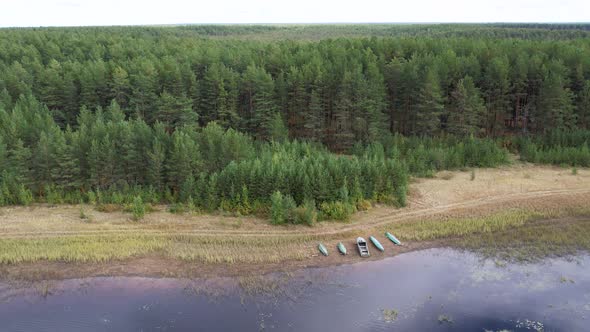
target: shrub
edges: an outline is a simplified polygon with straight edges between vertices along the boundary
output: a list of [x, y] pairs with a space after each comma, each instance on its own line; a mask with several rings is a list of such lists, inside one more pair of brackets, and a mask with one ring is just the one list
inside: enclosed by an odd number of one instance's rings
[[136, 196], [134, 199], [132, 204], [132, 208], [133, 220], [137, 221], [142, 220], [144, 216], [146, 211], [145, 205], [142, 200], [141, 196]]
[[283, 196], [280, 191], [275, 191], [271, 196], [271, 222], [274, 224], [284, 224], [286, 220], [285, 213], [283, 206]]
[[87, 194], [87, 200], [89, 204], [95, 205], [97, 202], [96, 195], [93, 191], [89, 191]]
[[115, 204], [109, 204], [99, 204], [96, 206], [96, 210], [100, 212], [111, 213], [117, 211], [119, 211], [123, 208], [119, 205]]
[[45, 194], [46, 202], [51, 205], [61, 204], [65, 202], [60, 192], [53, 186], [45, 186], [44, 190]]
[[294, 223], [295, 219], [294, 211], [297, 206], [294, 199], [289, 195], [284, 195], [279, 191], [275, 191], [271, 196], [271, 220], [273, 224], [283, 224], [287, 222]]
[[357, 202], [356, 206], [358, 211], [364, 211], [369, 210], [372, 206], [371, 202], [368, 200], [362, 199]]
[[317, 222], [317, 212], [314, 201], [305, 201], [304, 204], [298, 207], [293, 210], [294, 218], [294, 222], [297, 224], [306, 224], [310, 226]]
[[80, 212], [79, 215], [80, 219], [84, 220], [88, 220], [88, 216], [86, 214], [84, 209], [82, 208], [80, 208]]
[[168, 212], [175, 214], [180, 214], [185, 213], [189, 211], [188, 207], [184, 204], [180, 203], [172, 203], [168, 208]]
[[19, 187], [18, 193], [17, 198], [18, 196], [18, 204], [23, 205], [30, 205], [33, 201], [33, 195], [31, 191], [23, 185], [21, 184]]
[[323, 202], [320, 206], [320, 211], [323, 219], [328, 220], [332, 220], [347, 221], [351, 215], [355, 210], [354, 206], [349, 203], [338, 201], [332, 202]]

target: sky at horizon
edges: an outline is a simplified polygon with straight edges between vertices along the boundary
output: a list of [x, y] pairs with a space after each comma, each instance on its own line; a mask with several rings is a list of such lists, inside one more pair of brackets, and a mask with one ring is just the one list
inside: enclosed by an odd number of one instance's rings
[[435, 22], [439, 23], [454, 22], [470, 23], [475, 22], [590, 22], [590, 0], [502, 0], [488, 1], [466, 0], [415, 0], [407, 1], [385, 0], [366, 0], [362, 1], [340, 0], [299, 0], [295, 1], [269, 0], [224, 0], [218, 1], [154, 0], [3, 0], [0, 9], [0, 27], [65, 26], [132, 25], [234, 23], [379, 23], [387, 22], [404, 23]]

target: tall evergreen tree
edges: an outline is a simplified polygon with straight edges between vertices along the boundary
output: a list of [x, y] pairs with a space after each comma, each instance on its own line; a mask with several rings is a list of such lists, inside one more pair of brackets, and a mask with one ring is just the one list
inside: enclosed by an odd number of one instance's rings
[[435, 135], [440, 129], [440, 118], [444, 109], [444, 101], [441, 95], [440, 85], [436, 73], [433, 69], [428, 69], [425, 74], [422, 85], [419, 91], [416, 105], [417, 119], [414, 134], [419, 135]]
[[246, 70], [243, 77], [242, 92], [244, 100], [246, 116], [250, 121], [249, 126], [259, 139], [266, 139], [270, 138], [271, 123], [275, 114], [278, 110], [274, 98], [274, 82], [271, 76], [261, 67], [250, 65]]
[[478, 133], [479, 129], [483, 122], [483, 117], [485, 114], [485, 108], [483, 100], [480, 96], [479, 91], [475, 86], [473, 81], [470, 76], [467, 76], [457, 82], [456, 87], [452, 93], [447, 118], [447, 129], [450, 133], [461, 136]]
[[147, 180], [149, 184], [158, 190], [162, 190], [164, 185], [164, 181], [165, 161], [166, 156], [163, 144], [156, 138], [153, 142], [151, 151], [148, 152], [147, 176]]
[[578, 96], [577, 101], [576, 111], [577, 123], [579, 127], [583, 128], [590, 129], [590, 80], [586, 80], [584, 85]]
[[166, 166], [168, 177], [168, 181], [171, 187], [177, 192], [179, 191], [183, 183], [190, 177], [198, 174], [198, 170], [201, 164], [201, 158], [199, 148], [196, 142], [188, 133], [183, 130], [176, 130], [172, 136], [172, 143], [169, 158], [168, 157]]
[[152, 123], [158, 121], [162, 123], [167, 124], [172, 128], [187, 126], [193, 126], [197, 124], [198, 118], [198, 114], [192, 110], [192, 101], [184, 95], [179, 96], [175, 96], [165, 91], [161, 94], [157, 104], [157, 110], [153, 118], [149, 118], [148, 122]]
[[574, 119], [573, 94], [567, 86], [566, 78], [555, 69], [549, 72], [542, 84], [540, 94], [538, 110], [540, 114], [538, 116], [538, 125], [545, 130], [556, 129], [564, 130], [572, 127], [575, 122]]

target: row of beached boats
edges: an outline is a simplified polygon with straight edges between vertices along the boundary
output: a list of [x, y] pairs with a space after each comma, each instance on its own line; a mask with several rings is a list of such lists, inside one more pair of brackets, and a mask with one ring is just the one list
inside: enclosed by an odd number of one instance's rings
[[[356, 244], [361, 257], [369, 257], [370, 255], [368, 245], [364, 238], [358, 237], [356, 240]], [[370, 236], [369, 239], [378, 250], [383, 252], [385, 250], [383, 246], [374, 236]], [[392, 242], [396, 245], [402, 245], [400, 241], [392, 234], [388, 232], [385, 232], [385, 236]], [[347, 249], [343, 243], [339, 242], [337, 246], [338, 251], [343, 255], [347, 255]], [[329, 255], [327, 248], [321, 243], [319, 243], [318, 248], [321, 253], [325, 256]]]

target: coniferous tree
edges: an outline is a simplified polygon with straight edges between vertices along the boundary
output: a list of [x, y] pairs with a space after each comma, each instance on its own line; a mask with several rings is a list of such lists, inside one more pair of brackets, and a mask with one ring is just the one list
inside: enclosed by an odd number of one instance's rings
[[131, 88], [129, 78], [127, 71], [119, 66], [116, 66], [112, 71], [111, 75], [111, 79], [109, 82], [109, 98], [116, 100], [119, 105], [126, 110], [129, 104], [129, 100], [130, 92]]
[[148, 151], [147, 178], [147, 182], [151, 185], [158, 190], [162, 190], [164, 183], [165, 157], [166, 158], [164, 147], [162, 143], [156, 138], [155, 138], [153, 142], [151, 151]]
[[74, 148], [71, 142], [73, 140], [66, 137], [72, 137], [73, 135], [69, 127], [64, 135], [61, 131], [54, 133], [52, 140], [52, 146], [51, 150], [53, 150], [55, 167], [51, 171], [51, 175], [52, 181], [61, 189], [66, 190], [75, 190], [81, 185], [80, 180], [79, 160], [76, 159], [74, 152]]
[[184, 95], [179, 96], [175, 96], [165, 91], [161, 94], [157, 104], [157, 110], [154, 118], [148, 119], [148, 121], [152, 123], [156, 121], [167, 124], [172, 128], [195, 125], [197, 124], [198, 116], [192, 109], [192, 101]]
[[153, 114], [156, 110], [156, 104], [158, 99], [157, 90], [157, 70], [151, 61], [145, 59], [135, 65], [134, 72], [130, 74], [130, 78], [132, 90], [129, 102], [132, 109], [143, 119], [152, 119], [156, 116]]
[[250, 119], [250, 127], [259, 139], [266, 139], [270, 138], [270, 126], [277, 109], [273, 96], [274, 90], [274, 83], [272, 77], [262, 68], [256, 66], [250, 65], [244, 74], [243, 81], [243, 96], [246, 107], [245, 106], [246, 117]]
[[283, 118], [279, 112], [276, 112], [273, 116], [268, 125], [269, 127], [268, 131], [269, 133], [269, 138], [275, 141], [282, 142], [286, 141], [288, 138], [288, 130], [284, 122]]
[[368, 62], [366, 66], [366, 78], [361, 81], [361, 85], [359, 93], [361, 97], [359, 105], [365, 114], [367, 121], [367, 140], [372, 141], [377, 140], [384, 136], [388, 129], [388, 120], [386, 114], [386, 89], [383, 75], [379, 69], [377, 63], [377, 57], [368, 49], [366, 56]]
[[509, 109], [509, 98], [508, 100], [509, 84], [508, 76], [509, 68], [509, 63], [507, 58], [503, 57], [498, 57], [493, 59], [487, 67], [487, 70], [484, 77], [485, 85], [485, 93], [487, 112], [486, 120], [488, 133], [492, 135], [498, 135], [504, 128], [504, 119], [508, 117]]
[[440, 129], [440, 118], [444, 110], [443, 97], [441, 96], [440, 85], [435, 72], [432, 68], [426, 71], [422, 85], [418, 94], [416, 109], [417, 114], [414, 134], [421, 135], [435, 135]]
[[577, 123], [580, 128], [590, 129], [590, 80], [586, 80], [583, 87], [578, 96], [577, 100], [576, 113]]
[[52, 170], [54, 170], [56, 166], [54, 158], [54, 151], [52, 151], [51, 142], [52, 138], [49, 138], [46, 132], [42, 132], [38, 143], [37, 143], [33, 152], [31, 161], [33, 166], [32, 173], [32, 177], [34, 180], [34, 186], [36, 187], [36, 191], [39, 192], [44, 188], [52, 183]]
[[550, 71], [543, 82], [541, 87], [538, 110], [539, 112], [538, 118], [540, 127], [546, 130], [555, 129], [564, 130], [572, 127], [575, 122], [574, 119], [573, 95], [567, 86], [566, 79], [558, 72], [554, 71]]
[[455, 89], [451, 94], [451, 98], [447, 118], [447, 129], [450, 133], [461, 136], [478, 133], [480, 127], [483, 122], [482, 120], [485, 113], [485, 107], [482, 99], [471, 77], [467, 76], [459, 80]]
[[178, 191], [183, 183], [190, 177], [195, 175], [201, 163], [201, 158], [199, 148], [195, 140], [193, 140], [189, 134], [183, 130], [176, 130], [172, 136], [172, 141], [170, 149], [170, 154], [167, 160], [167, 166], [166, 166], [170, 187], [177, 191]]
[[32, 154], [29, 148], [24, 146], [22, 139], [17, 139], [14, 146], [8, 150], [8, 165], [7, 169], [17, 183], [27, 185], [31, 183], [31, 162]]

